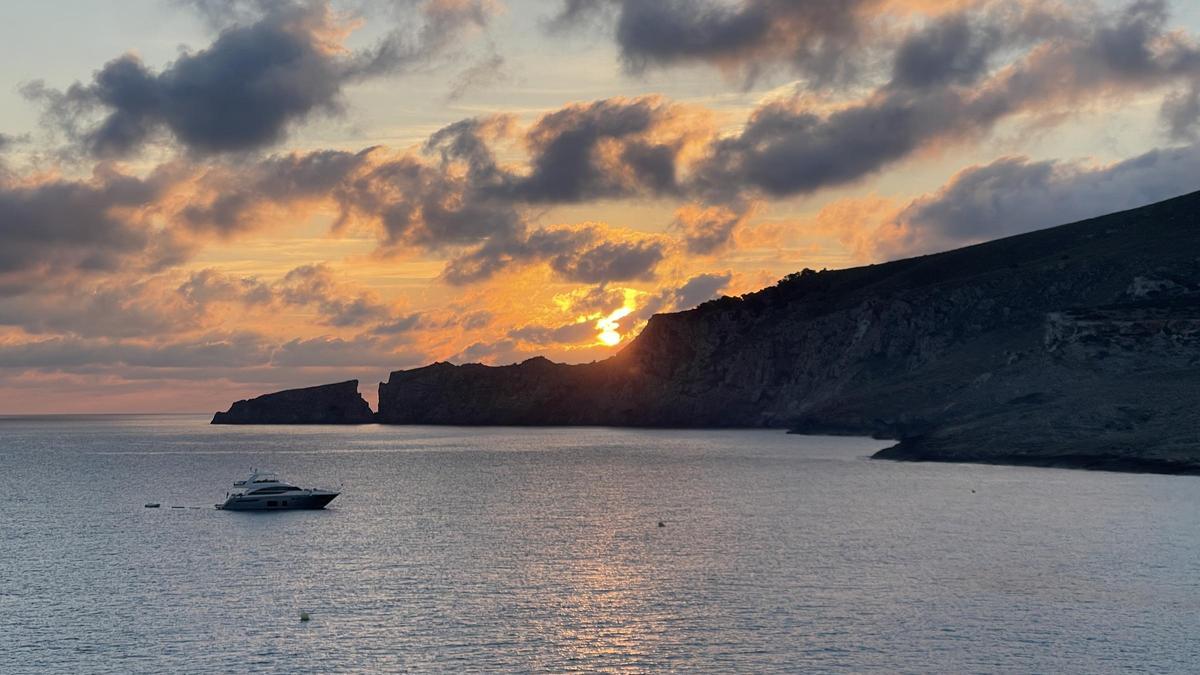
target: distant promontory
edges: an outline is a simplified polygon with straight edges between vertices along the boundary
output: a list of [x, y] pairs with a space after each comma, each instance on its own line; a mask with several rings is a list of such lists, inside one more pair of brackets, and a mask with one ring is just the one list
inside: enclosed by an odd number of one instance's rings
[[374, 422], [374, 413], [358, 391], [358, 379], [339, 383], [289, 390], [263, 395], [253, 399], [236, 401], [228, 411], [215, 413], [212, 424], [364, 424]]
[[614, 425], [668, 427], [778, 427], [800, 432], [874, 435], [899, 441], [877, 456], [891, 459], [981, 462], [1200, 474], [1200, 192], [1142, 208], [938, 254], [851, 269], [793, 274], [769, 289], [708, 302], [693, 310], [654, 316], [639, 336], [613, 357], [593, 364], [563, 365], [540, 358], [504, 367], [441, 364], [393, 373], [379, 388], [378, 422], [390, 424], [518, 425]]

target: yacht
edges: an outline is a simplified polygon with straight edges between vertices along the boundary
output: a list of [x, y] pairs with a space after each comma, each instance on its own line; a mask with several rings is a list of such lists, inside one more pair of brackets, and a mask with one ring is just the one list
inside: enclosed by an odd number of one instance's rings
[[308, 489], [296, 487], [281, 480], [276, 473], [255, 471], [246, 479], [235, 482], [223, 503], [215, 505], [217, 509], [232, 510], [276, 510], [321, 509], [338, 496], [339, 492], [322, 489]]

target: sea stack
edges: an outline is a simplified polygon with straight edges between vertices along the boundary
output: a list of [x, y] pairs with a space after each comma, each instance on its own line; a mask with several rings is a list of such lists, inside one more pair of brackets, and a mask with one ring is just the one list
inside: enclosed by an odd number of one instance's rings
[[374, 414], [358, 390], [358, 380], [349, 380], [344, 382], [282, 391], [263, 395], [252, 399], [236, 401], [227, 412], [216, 412], [211, 424], [368, 424], [374, 422]]

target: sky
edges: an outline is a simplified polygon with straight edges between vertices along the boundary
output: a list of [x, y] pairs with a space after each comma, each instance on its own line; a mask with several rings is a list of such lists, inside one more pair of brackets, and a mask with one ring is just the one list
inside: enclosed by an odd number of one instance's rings
[[389, 371], [442, 361], [509, 364], [538, 355], [573, 363], [604, 359], [628, 343], [653, 315], [759, 289], [803, 268], [840, 268], [935, 252], [1142, 205], [1200, 189], [1200, 7], [1164, 0], [370, 0], [64, 0], [0, 6], [0, 413], [206, 411], [267, 391], [358, 378], [369, 401]]

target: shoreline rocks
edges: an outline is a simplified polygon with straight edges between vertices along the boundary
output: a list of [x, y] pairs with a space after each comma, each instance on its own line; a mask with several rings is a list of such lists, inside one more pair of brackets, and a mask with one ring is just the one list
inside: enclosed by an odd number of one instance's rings
[[759, 292], [711, 301], [691, 310], [653, 316], [639, 336], [608, 360], [571, 366], [538, 358], [507, 366], [437, 364], [393, 373], [379, 388], [380, 424], [680, 427], [772, 427], [803, 433], [838, 433], [899, 440], [878, 458], [996, 463], [1200, 474], [1200, 192], [1146, 207], [937, 254], [843, 270], [798, 272]]
[[367, 424], [374, 423], [376, 417], [359, 392], [357, 379], [344, 382], [282, 391], [263, 395], [252, 399], [235, 402], [228, 411], [215, 413], [211, 424]]

